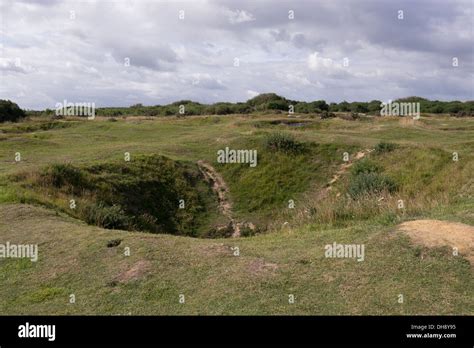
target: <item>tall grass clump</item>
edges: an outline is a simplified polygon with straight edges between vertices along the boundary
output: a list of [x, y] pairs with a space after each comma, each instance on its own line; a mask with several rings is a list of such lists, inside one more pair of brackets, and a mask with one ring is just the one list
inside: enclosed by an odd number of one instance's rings
[[304, 144], [298, 141], [291, 135], [286, 133], [282, 133], [278, 132], [279, 133], [272, 133], [268, 135], [265, 139], [265, 144], [266, 148], [275, 151], [279, 151], [287, 153], [299, 153], [303, 152], [304, 148]]
[[386, 142], [381, 142], [377, 144], [375, 148], [375, 152], [376, 154], [380, 154], [390, 152], [396, 149], [398, 146], [397, 144]]
[[369, 173], [361, 173], [353, 177], [349, 185], [348, 191], [349, 195], [353, 198], [358, 198], [364, 195], [371, 194], [376, 194], [386, 192], [392, 193], [396, 191], [398, 187], [395, 181], [388, 177], [374, 172]]
[[61, 188], [69, 192], [78, 192], [83, 189], [87, 188], [87, 180], [85, 174], [81, 169], [74, 166], [70, 164], [52, 164], [45, 169], [40, 175], [40, 180], [43, 184], [52, 186], [59, 189]]
[[362, 160], [357, 162], [352, 166], [351, 171], [352, 176], [356, 176], [360, 174], [375, 173], [379, 173], [382, 171], [382, 167], [378, 164], [368, 159], [364, 159]]
[[351, 169], [351, 175], [348, 190], [348, 194], [353, 198], [359, 198], [364, 195], [379, 194], [383, 192], [393, 193], [393, 192], [397, 191], [398, 187], [397, 183], [391, 178], [381, 174], [383, 170], [382, 166], [369, 159], [364, 159], [355, 163]]

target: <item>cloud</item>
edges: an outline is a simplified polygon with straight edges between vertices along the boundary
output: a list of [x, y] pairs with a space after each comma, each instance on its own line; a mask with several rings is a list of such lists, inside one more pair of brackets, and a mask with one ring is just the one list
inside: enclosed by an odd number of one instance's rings
[[247, 90], [247, 94], [249, 98], [250, 99], [255, 97], [259, 95], [261, 93], [251, 90]]
[[308, 67], [313, 70], [324, 70], [335, 69], [339, 68], [339, 65], [334, 62], [331, 58], [326, 58], [319, 56], [319, 52], [313, 52], [315, 53], [309, 55], [308, 60]]
[[191, 84], [194, 86], [201, 87], [207, 89], [226, 89], [226, 87], [225, 87], [220, 79], [213, 78], [212, 76], [208, 74], [203, 74], [197, 73], [192, 75], [192, 79]]
[[[0, 28], [0, 99], [12, 99], [25, 108], [46, 108], [61, 100], [90, 100], [99, 105], [162, 104], [182, 99], [190, 99], [202, 102], [231, 101], [244, 101], [259, 91], [271, 91], [296, 100], [324, 99], [328, 101], [390, 99], [411, 95], [447, 100], [454, 99], [464, 100], [473, 99], [474, 60], [471, 4], [469, 0], [400, 0], [396, 2], [365, 0], [358, 0], [349, 6], [347, 0], [316, 1], [310, 0], [293, 1], [241, 0], [237, 10], [232, 0], [197, 0], [190, 2], [146, 1], [29, 1], [0, 1], [2, 20]], [[452, 67], [453, 56], [459, 59], [459, 67]], [[404, 20], [396, 18], [400, 9], [404, 11]], [[185, 10], [185, 19], [179, 19], [179, 10]], [[240, 66], [234, 67], [234, 58], [239, 58]], [[294, 11], [294, 19], [289, 19], [288, 10]], [[130, 66], [125, 66], [125, 58], [130, 59]], [[349, 65], [342, 65], [347, 56]], [[74, 18], [69, 17], [72, 9], [75, 14]]]
[[256, 20], [255, 19], [255, 17], [250, 13], [244, 10], [227, 10], [226, 14], [227, 14], [228, 19], [231, 24], [237, 24], [252, 21]]
[[26, 66], [22, 64], [21, 60], [18, 58], [13, 59], [3, 58], [0, 57], [0, 71], [4, 72], [5, 73], [17, 73], [26, 74], [31, 72], [34, 70], [33, 67], [26, 65]]

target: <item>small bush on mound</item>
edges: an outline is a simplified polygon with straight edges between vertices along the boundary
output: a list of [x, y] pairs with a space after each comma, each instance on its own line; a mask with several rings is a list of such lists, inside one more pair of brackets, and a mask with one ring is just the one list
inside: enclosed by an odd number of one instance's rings
[[265, 141], [266, 143], [266, 147], [271, 150], [276, 151], [280, 151], [288, 153], [301, 153], [304, 149], [304, 144], [298, 141], [291, 135], [283, 133], [273, 133], [268, 135]]
[[379, 154], [393, 151], [394, 150], [398, 147], [397, 144], [385, 142], [381, 142], [377, 144], [375, 148], [375, 153]]
[[25, 114], [23, 110], [19, 108], [19, 106], [15, 103], [14, 103], [9, 100], [0, 100], [0, 122], [4, 122], [8, 121], [12, 122], [16, 122], [25, 117]]
[[381, 166], [371, 160], [365, 159], [355, 163], [351, 169], [351, 173], [355, 176], [360, 174], [363, 173], [377, 173], [381, 172], [382, 168]]
[[396, 183], [390, 178], [374, 172], [364, 173], [364, 172], [357, 175], [353, 176], [348, 189], [349, 195], [353, 198], [357, 198], [364, 195], [369, 194], [380, 193], [386, 191], [391, 193], [396, 191], [398, 187]]

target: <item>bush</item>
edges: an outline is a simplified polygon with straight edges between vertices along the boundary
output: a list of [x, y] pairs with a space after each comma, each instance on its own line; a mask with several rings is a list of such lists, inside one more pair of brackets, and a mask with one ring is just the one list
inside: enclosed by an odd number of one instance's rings
[[244, 224], [240, 229], [240, 236], [243, 237], [249, 237], [254, 236], [259, 232], [258, 229], [250, 227], [251, 226], [247, 225]]
[[381, 142], [377, 144], [375, 148], [375, 153], [379, 154], [393, 151], [394, 150], [397, 148], [397, 145], [393, 143]]
[[15, 103], [14, 103], [9, 100], [0, 100], [0, 122], [4, 122], [8, 121], [12, 122], [16, 122], [25, 117], [25, 114], [23, 110], [19, 108], [19, 106]]
[[271, 101], [265, 104], [265, 109], [268, 110], [280, 110], [284, 111], [289, 109], [288, 103], [284, 100], [278, 100], [274, 101]]
[[329, 111], [329, 105], [323, 100], [317, 100], [319, 101], [314, 101], [310, 103], [309, 102], [311, 112], [318, 112], [325, 111]]
[[380, 193], [386, 191], [391, 193], [396, 191], [398, 187], [396, 183], [392, 179], [374, 172], [368, 173], [361, 173], [353, 177], [350, 183], [348, 191], [352, 198], [356, 198], [361, 196], [365, 194], [369, 194]]
[[253, 98], [249, 99], [246, 103], [251, 106], [256, 106], [260, 105], [265, 104], [272, 101], [286, 101], [286, 99], [274, 93], [263, 93]]
[[231, 107], [231, 104], [227, 103], [217, 103], [215, 104], [214, 105], [215, 109], [215, 114], [219, 115], [223, 115], [232, 114], [233, 111]]
[[273, 133], [268, 135], [266, 139], [266, 147], [272, 150], [277, 151], [281, 151], [289, 153], [298, 153], [303, 151], [304, 145], [296, 140], [293, 136], [283, 133]]
[[351, 174], [354, 176], [365, 173], [365, 174], [370, 173], [377, 173], [381, 172], [382, 168], [376, 163], [370, 160], [366, 159], [359, 161], [354, 164], [351, 169]]
[[84, 208], [84, 217], [87, 223], [96, 225], [104, 228], [113, 229], [132, 229], [131, 222], [130, 218], [126, 215], [122, 208], [118, 205], [107, 206], [101, 203], [88, 205]]
[[47, 168], [41, 175], [42, 179], [57, 188], [60, 188], [64, 186], [69, 186], [76, 191], [85, 187], [86, 180], [85, 180], [83, 172], [80, 169], [76, 168], [70, 164], [53, 164]]
[[115, 247], [119, 245], [122, 241], [122, 239], [112, 239], [114, 240], [109, 240], [106, 245], [109, 248]]
[[353, 120], [357, 120], [361, 118], [360, 117], [359, 113], [355, 112], [351, 112], [351, 117]]
[[326, 111], [323, 111], [320, 116], [321, 119], [325, 119], [332, 118], [336, 117], [334, 113]]

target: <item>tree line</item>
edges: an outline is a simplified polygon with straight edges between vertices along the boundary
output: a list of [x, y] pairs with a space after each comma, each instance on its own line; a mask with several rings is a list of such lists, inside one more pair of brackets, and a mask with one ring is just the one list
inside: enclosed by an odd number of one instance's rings
[[[266, 113], [302, 113], [302, 114], [343, 112], [360, 113], [375, 115], [379, 115], [381, 108], [382, 101], [374, 100], [367, 102], [350, 102], [344, 101], [337, 103], [328, 103], [324, 100], [319, 100], [308, 102], [291, 100], [273, 93], [265, 93], [252, 98], [245, 102], [232, 103], [228, 102], [219, 102], [212, 104], [204, 104], [189, 100], [181, 100], [165, 105], [145, 106], [141, 104], [137, 104], [127, 107], [107, 107], [97, 108], [95, 112], [96, 116], [106, 116], [110, 117], [123, 116], [134, 116], [211, 115], [246, 114], [257, 112]], [[419, 102], [421, 113], [448, 114], [459, 117], [468, 116], [474, 116], [474, 101], [434, 101], [419, 97], [409, 97], [394, 100], [393, 102]], [[0, 100], [0, 122], [18, 120], [25, 116], [25, 112], [18, 107], [18, 105], [8, 100]], [[26, 111], [27, 115], [36, 115], [55, 116], [55, 110], [50, 109], [39, 111]]]

